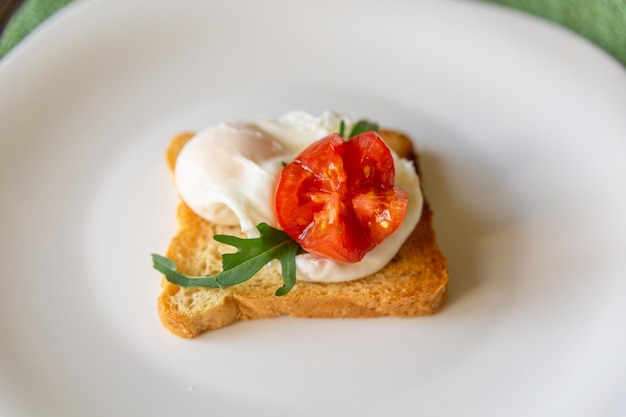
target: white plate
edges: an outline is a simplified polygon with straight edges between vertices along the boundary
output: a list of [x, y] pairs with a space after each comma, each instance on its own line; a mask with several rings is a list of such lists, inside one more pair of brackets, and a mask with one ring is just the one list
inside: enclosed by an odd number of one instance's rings
[[[0, 414], [4, 416], [164, 416], [319, 415], [398, 416], [613, 416], [626, 414], [626, 301], [626, 192], [626, 74], [620, 65], [578, 37], [546, 23], [486, 4], [462, 1], [308, 2], [81, 1], [62, 11], [0, 63], [0, 182], [1, 186], [0, 249]], [[149, 253], [164, 251], [175, 228], [174, 212], [177, 201], [162, 154], [172, 133], [208, 126], [222, 120], [279, 115], [294, 108], [317, 112], [329, 108], [369, 117], [412, 134], [422, 154], [426, 189], [436, 212], [436, 228], [451, 269], [450, 298], [446, 308], [436, 316], [413, 319], [329, 320], [277, 319], [239, 323], [190, 341], [178, 338], [161, 329], [154, 307], [161, 276], [151, 268]]]

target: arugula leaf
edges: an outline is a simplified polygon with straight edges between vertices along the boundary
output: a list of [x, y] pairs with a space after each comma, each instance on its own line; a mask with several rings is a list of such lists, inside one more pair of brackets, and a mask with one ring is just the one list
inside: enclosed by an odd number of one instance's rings
[[172, 260], [157, 254], [152, 254], [153, 264], [153, 268], [164, 274], [164, 275], [168, 281], [173, 283], [182, 287], [196, 287], [198, 286], [216, 288], [221, 288], [214, 276], [207, 276], [203, 277], [195, 276], [188, 276], [178, 272], [175, 264]]
[[360, 120], [354, 125], [348, 138], [351, 138], [365, 132], [372, 131], [379, 132], [379, 128], [377, 124], [370, 122], [366, 120]]
[[342, 119], [340, 122], [338, 132], [339, 135], [343, 137], [345, 136], [345, 121]]
[[163, 273], [166, 279], [174, 284], [184, 287], [199, 287], [224, 288], [247, 281], [268, 263], [274, 259], [278, 259], [281, 263], [283, 286], [277, 289], [276, 296], [286, 295], [295, 285], [296, 279], [295, 256], [302, 251], [301, 247], [284, 232], [274, 228], [264, 223], [257, 225], [261, 237], [248, 239], [225, 235], [215, 235], [214, 240], [233, 246], [238, 249], [236, 253], [222, 254], [222, 261], [223, 271], [216, 274], [200, 277], [188, 276], [177, 271], [175, 263], [169, 259], [152, 253], [153, 267]]

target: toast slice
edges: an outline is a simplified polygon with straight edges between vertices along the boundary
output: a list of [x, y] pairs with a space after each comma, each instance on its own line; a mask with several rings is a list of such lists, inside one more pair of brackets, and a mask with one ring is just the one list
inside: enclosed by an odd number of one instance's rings
[[[283, 284], [280, 274], [272, 268], [264, 268], [248, 281], [225, 289], [199, 288], [183, 288], [162, 279], [162, 293], [158, 298], [158, 312], [163, 326], [179, 337], [192, 338], [207, 330], [212, 330], [242, 320], [269, 318], [287, 314], [296, 317], [321, 318], [359, 318], [385, 316], [407, 317], [433, 314], [443, 306], [447, 297], [448, 272], [446, 259], [437, 245], [432, 223], [432, 211], [425, 201], [420, 222], [393, 259], [382, 269], [373, 275], [354, 281], [334, 283], [298, 282], [288, 294], [278, 297], [273, 293]], [[213, 239], [214, 234], [242, 235], [238, 227], [217, 225], [206, 221], [195, 214], [185, 203], [181, 201], [177, 213], [180, 229], [170, 243], [166, 256], [175, 262], [179, 271], [188, 275], [199, 276], [221, 271], [221, 254], [234, 249]], [[401, 156], [415, 160], [417, 169], [417, 159], [410, 139], [398, 132], [383, 129], [380, 136]], [[178, 153], [194, 133], [187, 132], [174, 136], [166, 153], [167, 164], [173, 171]]]

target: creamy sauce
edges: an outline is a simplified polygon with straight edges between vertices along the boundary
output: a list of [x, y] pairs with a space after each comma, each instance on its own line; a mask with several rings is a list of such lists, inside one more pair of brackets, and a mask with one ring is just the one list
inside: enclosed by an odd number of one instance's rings
[[[275, 120], [262, 120], [247, 122], [224, 123], [199, 132], [185, 146], [178, 157], [175, 170], [175, 182], [181, 197], [194, 212], [208, 221], [228, 225], [238, 225], [250, 237], [257, 236], [256, 224], [264, 222], [274, 227], [279, 227], [274, 211], [274, 193], [277, 179], [284, 162], [289, 163], [311, 143], [338, 130], [339, 123], [343, 119], [346, 124], [346, 131], [350, 131], [351, 121], [331, 111], [317, 117], [301, 112], [291, 112]], [[418, 177], [411, 162], [400, 158], [392, 152], [395, 165], [395, 183], [407, 192], [409, 200], [403, 224], [393, 234], [365, 255], [362, 261], [355, 263], [344, 263], [310, 254], [299, 255], [296, 259], [297, 279], [301, 280], [325, 282], [338, 282], [358, 279], [378, 271], [390, 261], [416, 226], [421, 216], [423, 200]]]

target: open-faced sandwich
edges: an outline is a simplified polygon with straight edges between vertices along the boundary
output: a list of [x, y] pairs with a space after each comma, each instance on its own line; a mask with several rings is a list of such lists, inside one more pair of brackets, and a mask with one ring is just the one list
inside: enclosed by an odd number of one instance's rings
[[292, 112], [274, 120], [224, 123], [197, 133], [183, 133], [173, 137], [166, 154], [181, 201], [177, 216], [181, 227], [172, 240], [165, 256], [152, 255], [155, 268], [164, 274], [158, 305], [159, 316], [164, 326], [179, 337], [190, 337], [241, 320], [276, 317], [282, 315], [316, 318], [350, 318], [388, 316], [406, 317], [432, 314], [439, 310], [446, 301], [448, 276], [446, 260], [437, 245], [432, 225], [432, 212], [423, 195], [419, 177], [418, 157], [410, 139], [400, 132], [383, 129], [368, 121], [353, 122], [347, 117], [328, 111], [318, 118], [302, 112]]

